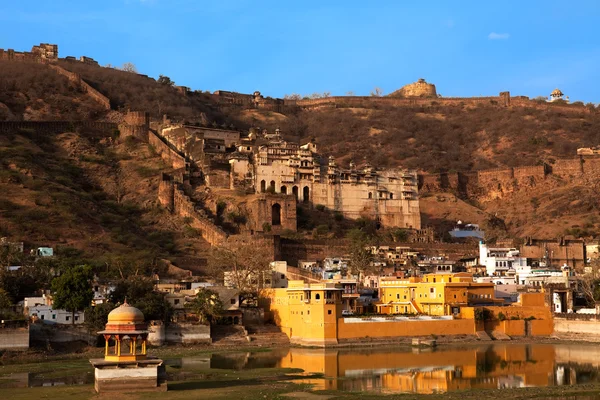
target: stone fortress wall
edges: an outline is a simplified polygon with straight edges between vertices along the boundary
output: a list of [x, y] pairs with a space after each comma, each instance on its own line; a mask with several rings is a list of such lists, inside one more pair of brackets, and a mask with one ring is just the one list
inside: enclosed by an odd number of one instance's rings
[[117, 123], [107, 122], [83, 121], [0, 121], [0, 133], [7, 133], [19, 131], [32, 131], [38, 134], [53, 134], [79, 130], [80, 129], [85, 129], [105, 131], [114, 131], [118, 129]]
[[493, 169], [469, 172], [457, 172], [433, 174], [424, 173], [418, 175], [419, 193], [444, 192], [453, 192], [467, 197], [481, 193], [510, 192], [517, 186], [533, 187], [538, 182], [545, 180], [548, 175], [553, 175], [564, 179], [589, 178], [600, 175], [600, 157], [594, 156], [580, 156], [570, 159], [558, 159], [552, 164]]
[[[80, 89], [90, 97], [102, 105], [106, 110], [110, 110], [111, 107], [109, 99], [84, 81], [78, 74], [69, 71], [57, 65], [58, 57], [58, 46], [54, 44], [41, 43], [39, 46], [33, 46], [31, 52], [17, 52], [12, 49], [5, 50], [0, 48], [0, 60], [20, 62], [33, 62], [46, 64], [57, 73], [67, 77], [72, 84]], [[81, 63], [91, 59], [87, 57], [81, 57]]]

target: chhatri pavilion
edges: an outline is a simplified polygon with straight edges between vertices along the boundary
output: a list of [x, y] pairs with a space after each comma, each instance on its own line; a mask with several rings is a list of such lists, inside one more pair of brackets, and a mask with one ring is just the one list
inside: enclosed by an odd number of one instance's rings
[[163, 361], [157, 358], [147, 356], [147, 342], [148, 332], [143, 313], [138, 309], [128, 304], [126, 300], [123, 304], [111, 311], [108, 316], [108, 321], [104, 330], [99, 332], [105, 338], [105, 354], [103, 359], [94, 359], [90, 360], [95, 369], [95, 388], [97, 392], [132, 390], [130, 391], [163, 391], [167, 390]]

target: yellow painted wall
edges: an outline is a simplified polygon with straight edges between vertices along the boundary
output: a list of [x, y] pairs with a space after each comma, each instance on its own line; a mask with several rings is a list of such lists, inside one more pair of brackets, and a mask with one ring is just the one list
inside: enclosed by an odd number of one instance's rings
[[433, 334], [446, 335], [466, 335], [475, 333], [474, 320], [461, 319], [451, 320], [411, 321], [361, 322], [363, 323], [345, 323], [343, 318], [338, 319], [338, 339], [353, 339], [369, 337], [374, 338], [415, 336], [428, 336]]
[[532, 336], [543, 336], [552, 335], [554, 331], [554, 325], [553, 320], [549, 319], [544, 320], [533, 320], [529, 321], [530, 325], [530, 332]]

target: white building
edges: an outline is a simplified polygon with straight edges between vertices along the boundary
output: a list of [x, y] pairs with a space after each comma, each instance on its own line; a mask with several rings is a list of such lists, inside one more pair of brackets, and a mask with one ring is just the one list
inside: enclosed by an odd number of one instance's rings
[[515, 248], [488, 248], [484, 241], [479, 241], [479, 259], [480, 265], [485, 266], [487, 275], [492, 276], [503, 276], [513, 274], [518, 275], [521, 273], [527, 273], [530, 269], [527, 264], [527, 258], [521, 257], [519, 251]]
[[51, 298], [45, 295], [41, 297], [29, 297], [24, 299], [24, 312], [31, 318], [37, 318], [47, 324], [72, 324], [74, 319], [74, 324], [80, 324], [84, 323], [84, 312], [75, 312], [75, 314], [65, 310], [55, 309], [53, 308]]

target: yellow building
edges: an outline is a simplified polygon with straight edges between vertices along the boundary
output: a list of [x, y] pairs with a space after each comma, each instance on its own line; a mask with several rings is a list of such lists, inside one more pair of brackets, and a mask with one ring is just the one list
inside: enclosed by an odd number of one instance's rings
[[329, 283], [307, 284], [299, 280], [289, 281], [288, 288], [282, 289], [269, 289], [264, 291], [263, 295], [269, 302], [269, 310], [272, 314], [275, 322], [290, 339], [291, 343], [322, 345], [337, 344], [337, 320], [341, 317], [342, 305], [342, 294], [343, 290], [339, 284]]
[[457, 273], [453, 274], [428, 274], [421, 277], [400, 278], [394, 277], [381, 277], [379, 284], [379, 292], [380, 303], [376, 305], [378, 314], [403, 314], [456, 315], [460, 314], [460, 308], [466, 306], [499, 305], [504, 301], [495, 298], [494, 283], [478, 283], [474, 282], [472, 275], [467, 273]]

